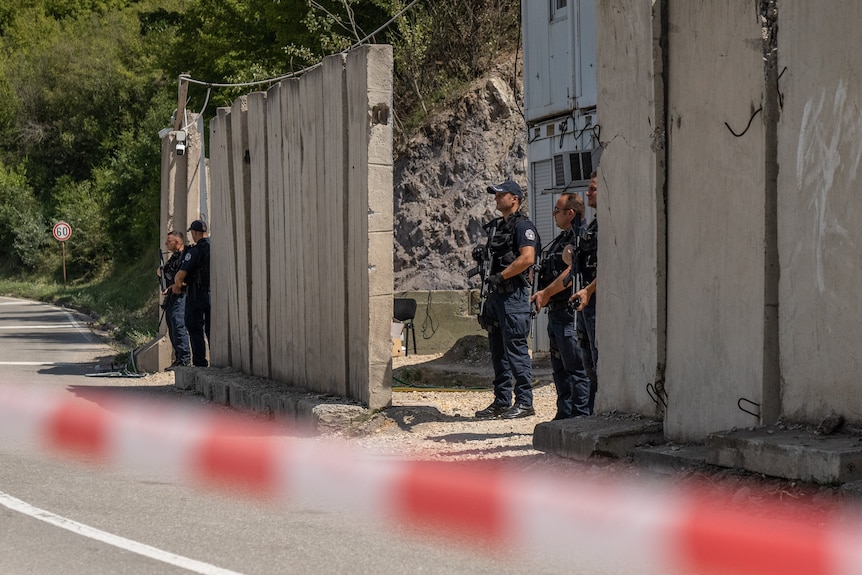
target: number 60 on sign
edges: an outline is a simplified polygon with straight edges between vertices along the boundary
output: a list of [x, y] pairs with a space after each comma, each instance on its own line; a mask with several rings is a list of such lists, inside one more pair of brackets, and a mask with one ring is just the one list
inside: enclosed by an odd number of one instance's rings
[[53, 235], [56, 240], [63, 242], [69, 239], [72, 233], [72, 229], [70, 225], [66, 222], [60, 221], [55, 224], [53, 228]]

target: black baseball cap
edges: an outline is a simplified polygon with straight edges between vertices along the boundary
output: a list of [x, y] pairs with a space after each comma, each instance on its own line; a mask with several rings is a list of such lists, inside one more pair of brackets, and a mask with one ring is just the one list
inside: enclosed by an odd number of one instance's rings
[[201, 220], [194, 220], [191, 224], [187, 231], [207, 232], [207, 227], [206, 223]]
[[511, 180], [507, 180], [497, 185], [492, 185], [487, 187], [487, 192], [492, 194], [501, 193], [510, 193], [519, 198], [519, 200], [523, 200], [523, 190], [517, 183]]

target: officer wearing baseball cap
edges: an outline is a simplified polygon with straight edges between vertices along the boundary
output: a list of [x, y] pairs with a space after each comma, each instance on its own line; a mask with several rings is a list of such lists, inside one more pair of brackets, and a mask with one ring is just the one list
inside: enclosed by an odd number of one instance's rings
[[193, 366], [208, 367], [206, 356], [206, 343], [210, 337], [210, 248], [207, 223], [201, 220], [194, 220], [188, 229], [195, 244], [186, 250], [180, 269], [176, 274], [172, 291], [179, 294], [184, 284], [188, 287], [185, 316], [185, 321], [190, 343]]
[[535, 226], [521, 211], [524, 194], [522, 188], [511, 179], [488, 187], [487, 192], [494, 195], [497, 210], [503, 215], [485, 226], [488, 232], [486, 251], [492, 255], [490, 273], [486, 280], [488, 295], [481, 321], [488, 334], [494, 372], [494, 401], [486, 408], [476, 412], [476, 418], [501, 417], [507, 419], [534, 416], [532, 387], [531, 362], [527, 340], [531, 323], [530, 297], [531, 275], [536, 256], [541, 250], [539, 237]]
[[206, 223], [201, 220], [194, 220], [188, 229], [188, 231], [208, 232]]

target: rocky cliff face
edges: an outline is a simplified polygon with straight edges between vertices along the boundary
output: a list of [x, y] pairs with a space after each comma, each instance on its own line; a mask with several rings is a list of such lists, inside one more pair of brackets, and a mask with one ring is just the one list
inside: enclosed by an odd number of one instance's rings
[[443, 289], [461, 289], [478, 286], [478, 278], [467, 281], [466, 271], [475, 265], [471, 256], [472, 248], [484, 239], [483, 224], [497, 215], [492, 196], [485, 191], [487, 186], [511, 177], [527, 190], [527, 131], [522, 112], [522, 85], [519, 68], [513, 87], [513, 58], [486, 77], [475, 82], [456, 105], [434, 116], [397, 154], [394, 173], [395, 252], [394, 257], [395, 291]]

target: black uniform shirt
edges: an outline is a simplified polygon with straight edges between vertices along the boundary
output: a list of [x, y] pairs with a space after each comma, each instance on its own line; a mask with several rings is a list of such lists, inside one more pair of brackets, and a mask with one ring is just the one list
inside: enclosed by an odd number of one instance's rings
[[208, 238], [202, 238], [198, 243], [186, 249], [180, 269], [187, 272], [186, 284], [193, 290], [208, 290], [210, 285], [209, 270], [209, 242]]

